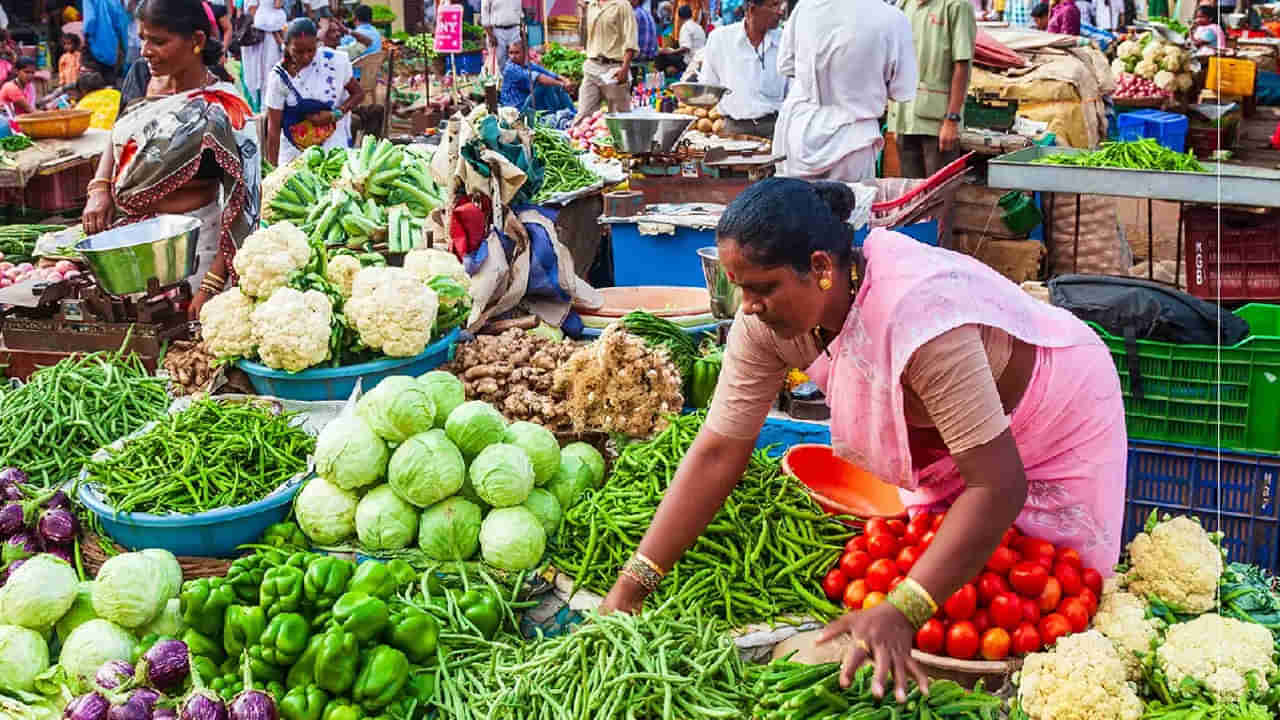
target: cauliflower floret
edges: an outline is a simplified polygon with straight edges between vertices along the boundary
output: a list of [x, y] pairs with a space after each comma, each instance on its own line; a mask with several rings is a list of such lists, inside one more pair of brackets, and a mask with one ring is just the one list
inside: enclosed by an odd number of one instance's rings
[[329, 259], [326, 266], [325, 276], [328, 281], [339, 288], [344, 298], [350, 298], [352, 291], [355, 276], [363, 268], [358, 259], [350, 255], [337, 255]]
[[1121, 43], [1117, 49], [1117, 58], [1122, 59], [1141, 55], [1141, 49], [1137, 42], [1128, 40]]
[[1175, 76], [1171, 73], [1165, 70], [1158, 71], [1154, 78], [1154, 82], [1160, 89], [1171, 92], [1175, 89]]
[[312, 250], [305, 233], [289, 222], [282, 222], [250, 234], [236, 253], [233, 260], [233, 267], [240, 278], [239, 284], [244, 292], [252, 297], [260, 299], [270, 297], [276, 289], [285, 286], [290, 273], [305, 266], [311, 258]]
[[238, 285], [218, 294], [206, 302], [199, 314], [202, 336], [209, 351], [219, 358], [244, 357], [251, 355], [255, 346], [250, 321], [250, 315], [254, 307], [253, 300], [242, 293]]
[[1111, 65], [1111, 70], [1116, 79], [1127, 72], [1127, 67], [1125, 61], [1120, 58], [1116, 58]]
[[1266, 678], [1276, 667], [1272, 659], [1273, 639], [1271, 632], [1263, 626], [1213, 614], [1206, 614], [1185, 623], [1175, 624], [1168, 630], [1165, 641], [1157, 650], [1157, 659], [1165, 671], [1170, 688], [1176, 689], [1188, 677], [1201, 682], [1212, 696], [1223, 702], [1237, 702], [1248, 694], [1248, 673], [1256, 672], [1256, 692], [1260, 695], [1268, 690]]
[[1170, 46], [1166, 48], [1160, 63], [1163, 68], [1171, 72], [1175, 72], [1181, 69], [1185, 60], [1184, 55], [1180, 49]]
[[274, 212], [270, 207], [271, 202], [279, 191], [296, 172], [306, 165], [306, 159], [305, 154], [300, 154], [291, 162], [276, 168], [261, 181], [261, 201], [262, 215], [265, 220], [271, 222]]
[[332, 318], [332, 305], [328, 297], [319, 291], [309, 290], [304, 293], [292, 288], [284, 287], [278, 289], [264, 302], [258, 305], [251, 314], [252, 329], [261, 362], [270, 368], [296, 372], [324, 362], [330, 358], [329, 346]]
[[1145, 46], [1142, 51], [1142, 59], [1156, 62], [1164, 53], [1164, 45], [1154, 41], [1152, 41]]
[[1222, 552], [1198, 522], [1184, 515], [1157, 524], [1151, 529], [1136, 536], [1128, 548], [1131, 568], [1127, 576], [1129, 591], [1142, 598], [1152, 594], [1172, 607], [1184, 612], [1201, 613], [1214, 608], [1214, 596], [1224, 566]]
[[461, 262], [452, 252], [431, 248], [419, 248], [411, 251], [405, 256], [402, 267], [423, 282], [428, 282], [437, 276], [446, 276], [456, 281], [465, 289], [470, 289], [470, 278]]
[[1027, 655], [1023, 664], [1019, 681], [1018, 698], [1021, 709], [1033, 720], [1138, 720], [1143, 713], [1143, 704], [1133, 688], [1127, 683], [1124, 663], [1109, 640], [1095, 630], [1061, 637], [1051, 651]]
[[421, 353], [430, 340], [438, 309], [437, 293], [404, 268], [386, 267], [370, 267], [361, 269], [355, 278], [351, 297], [345, 306], [345, 315], [357, 331], [363, 344], [392, 357], [410, 357]]
[[1137, 63], [1134, 69], [1134, 74], [1147, 79], [1152, 79], [1159, 70], [1158, 65], [1150, 59], [1145, 59]]
[[1098, 610], [1093, 620], [1094, 627], [1112, 642], [1125, 664], [1128, 678], [1133, 681], [1140, 680], [1142, 675], [1139, 653], [1151, 652], [1151, 642], [1159, 634], [1155, 622], [1146, 618], [1146, 604], [1144, 600], [1128, 592], [1119, 591], [1113, 578], [1108, 578]]

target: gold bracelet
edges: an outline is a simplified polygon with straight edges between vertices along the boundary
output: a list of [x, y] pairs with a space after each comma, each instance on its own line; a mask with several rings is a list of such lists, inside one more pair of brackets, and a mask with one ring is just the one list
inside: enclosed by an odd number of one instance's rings
[[97, 186], [95, 187], [88, 187], [86, 195], [93, 195], [96, 193], [105, 193], [109, 195], [113, 193], [109, 186], [106, 187], [102, 186]]
[[909, 577], [902, 580], [887, 596], [887, 601], [904, 615], [914, 628], [919, 629], [937, 613], [937, 605], [929, 593], [916, 581]]
[[638, 552], [636, 552], [633, 557], [634, 560], [644, 563], [646, 565], [661, 578], [665, 578], [666, 571], [654, 561], [646, 556]]
[[657, 590], [663, 577], [647, 563], [633, 556], [624, 566], [620, 574], [631, 579], [643, 588], [646, 592], [651, 594]]

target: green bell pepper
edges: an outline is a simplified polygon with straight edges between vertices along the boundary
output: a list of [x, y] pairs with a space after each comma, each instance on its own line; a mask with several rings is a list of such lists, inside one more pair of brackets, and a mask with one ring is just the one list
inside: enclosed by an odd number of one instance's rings
[[347, 587], [347, 592], [359, 592], [385, 600], [391, 598], [396, 592], [396, 580], [388, 566], [382, 562], [370, 560], [358, 564], [354, 574]]
[[368, 643], [378, 636], [386, 628], [389, 618], [387, 604], [380, 599], [361, 592], [348, 592], [339, 597], [333, 607], [333, 618], [339, 627], [352, 634], [362, 643]]
[[308, 565], [316, 559], [324, 556], [318, 553], [306, 551], [298, 551], [290, 555], [286, 561], [285, 565], [296, 568], [305, 572]]
[[354, 635], [339, 628], [335, 628], [323, 633], [314, 668], [315, 684], [323, 689], [336, 695], [342, 695], [351, 687], [355, 680], [359, 663], [358, 641]]
[[404, 652], [411, 662], [421, 665], [435, 654], [439, 630], [439, 625], [435, 618], [420, 609], [403, 604], [390, 615], [387, 639], [389, 645]]
[[397, 591], [401, 588], [417, 581], [419, 575], [408, 562], [402, 559], [397, 558], [391, 560], [386, 563], [387, 568], [391, 574], [395, 582]]
[[318, 633], [311, 636], [304, 651], [294, 664], [290, 668], [286, 677], [286, 684], [288, 688], [311, 684], [315, 682], [315, 666], [320, 650], [324, 635], [323, 633]]
[[696, 408], [705, 408], [709, 406], [711, 398], [715, 390], [722, 365], [722, 357], [720, 351], [715, 351], [696, 360], [691, 373], [689, 399], [690, 406]]
[[329, 697], [324, 690], [314, 685], [295, 687], [286, 693], [278, 708], [280, 716], [283, 720], [321, 720], [322, 716], [329, 701]]
[[292, 522], [281, 522], [269, 526], [264, 532], [260, 540], [260, 544], [278, 548], [306, 548], [310, 546], [309, 540], [297, 524]]
[[350, 561], [334, 557], [323, 556], [314, 560], [308, 565], [304, 574], [304, 603], [315, 608], [329, 608], [344, 593], [356, 566]]
[[233, 605], [227, 607], [223, 633], [223, 648], [231, 659], [239, 658], [246, 648], [258, 643], [261, 636], [266, 627], [266, 614], [260, 606]]
[[472, 589], [463, 593], [458, 600], [458, 604], [466, 618], [473, 623], [485, 639], [491, 639], [495, 634], [501, 623], [502, 614], [497, 597], [489, 589]]
[[216, 663], [208, 657], [204, 656], [192, 656], [190, 659], [190, 665], [193, 678], [198, 677], [202, 679], [202, 683], [206, 679], [210, 681], [219, 677], [221, 673]]
[[297, 611], [302, 605], [303, 571], [295, 567], [285, 565], [271, 568], [265, 572], [261, 587], [261, 599], [260, 604], [266, 612], [267, 617], [273, 617], [281, 613]]
[[232, 562], [225, 577], [226, 583], [231, 586], [242, 604], [251, 605], [260, 605], [260, 589], [266, 572], [269, 568], [284, 564], [288, 556], [278, 550], [270, 550], [255, 553], [239, 558]]
[[259, 679], [263, 682], [280, 681], [285, 680], [286, 669], [271, 662], [266, 659], [263, 646], [255, 645], [247, 650], [247, 665], [253, 677]]
[[310, 627], [306, 618], [299, 614], [290, 612], [277, 615], [271, 619], [260, 637], [264, 660], [278, 666], [289, 666], [296, 662], [307, 647], [310, 634]]
[[226, 658], [223, 646], [220, 641], [197, 631], [194, 627], [187, 629], [180, 639], [186, 644], [191, 657], [206, 657], [215, 663], [220, 663]]
[[410, 668], [409, 659], [400, 651], [387, 645], [379, 645], [365, 654], [360, 671], [351, 692], [352, 698], [367, 710], [377, 710], [396, 700], [407, 682]]
[[343, 699], [336, 699], [328, 704], [321, 719], [322, 720], [365, 720], [366, 716], [358, 706], [350, 704], [349, 700]]
[[180, 606], [183, 622], [203, 635], [218, 637], [222, 632], [226, 608], [238, 601], [233, 587], [222, 578], [201, 578], [184, 583], [180, 595]]

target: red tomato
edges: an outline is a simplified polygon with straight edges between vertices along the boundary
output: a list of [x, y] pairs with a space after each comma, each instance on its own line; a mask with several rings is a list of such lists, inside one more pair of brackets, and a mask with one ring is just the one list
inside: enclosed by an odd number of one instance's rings
[[992, 555], [987, 562], [985, 567], [988, 570], [1001, 575], [1006, 575], [1020, 561], [1020, 557], [1016, 551], [1002, 545], [996, 548]]
[[904, 574], [908, 573], [918, 560], [921, 553], [916, 547], [910, 546], [905, 546], [898, 554], [896, 558], [896, 564], [899, 570]]
[[982, 635], [981, 642], [981, 656], [987, 660], [995, 661], [1002, 660], [1008, 656], [1012, 642], [1009, 634], [1004, 628], [996, 627], [985, 631]]
[[943, 608], [949, 618], [962, 621], [970, 619], [977, 610], [978, 594], [976, 588], [971, 584], [965, 584], [948, 598], [943, 604]]
[[1013, 548], [1020, 535], [1016, 527], [1010, 527], [1004, 534], [1001, 541], [1002, 546]]
[[860, 579], [850, 582], [843, 594], [843, 603], [847, 608], [856, 610], [861, 607], [868, 593], [866, 580]]
[[1096, 569], [1090, 568], [1086, 568], [1081, 572], [1082, 581], [1086, 587], [1092, 591], [1095, 597], [1100, 597], [1102, 593], [1103, 581], [1101, 574]]
[[899, 542], [896, 536], [889, 534], [876, 534], [870, 536], [868, 540], [868, 552], [872, 558], [877, 559], [895, 557], [899, 549]]
[[867, 590], [877, 592], [888, 592], [891, 581], [898, 575], [897, 567], [892, 560], [885, 558], [874, 561], [868, 569], [865, 577]]
[[1089, 622], [1089, 614], [1087, 606], [1081, 599], [1072, 597], [1063, 601], [1059, 608], [1059, 614], [1068, 621], [1072, 632], [1082, 632], [1087, 629]]
[[1038, 651], [1042, 645], [1040, 634], [1034, 625], [1028, 622], [1020, 625], [1013, 634], [1012, 641], [1012, 649], [1015, 654], [1020, 655], [1024, 655]]
[[1055, 558], [1055, 564], [1064, 562], [1072, 566], [1078, 571], [1083, 571], [1083, 566], [1081, 557], [1078, 551], [1070, 548], [1063, 547], [1058, 549]]
[[931, 524], [931, 529], [936, 533], [941, 526], [945, 518], [946, 514], [945, 512], [938, 514], [934, 516]]
[[922, 513], [917, 515], [908, 522], [906, 531], [903, 537], [904, 543], [912, 545], [917, 544], [923, 536], [926, 533], [931, 529], [932, 517], [931, 513]]
[[936, 535], [936, 531], [930, 530], [923, 535], [917, 546], [920, 551], [922, 552], [930, 546]]
[[864, 534], [869, 537], [881, 534], [892, 534], [890, 529], [888, 520], [881, 517], [876, 517], [866, 521], [864, 529]]
[[924, 652], [937, 655], [943, 652], [945, 631], [943, 623], [935, 617], [925, 623], [917, 632], [915, 636], [915, 644], [917, 648]]
[[1038, 630], [1045, 647], [1052, 647], [1057, 639], [1072, 632], [1071, 623], [1062, 615], [1055, 612], [1044, 617], [1039, 623]]
[[1036, 563], [1023, 561], [1017, 564], [1009, 571], [1009, 584], [1019, 593], [1028, 597], [1038, 597], [1044, 589], [1049, 577], [1048, 571], [1042, 566]]
[[1084, 587], [1076, 597], [1082, 601], [1086, 606], [1088, 613], [1091, 618], [1097, 613], [1099, 601], [1090, 588]]
[[864, 600], [862, 607], [863, 610], [868, 610], [879, 605], [885, 601], [888, 596], [882, 592], [869, 592]]
[[834, 601], [840, 599], [843, 595], [849, 583], [848, 577], [837, 568], [834, 568], [827, 573], [822, 582], [823, 591], [829, 599]]
[[997, 596], [991, 601], [989, 609], [992, 621], [995, 625], [1010, 631], [1015, 630], [1024, 620], [1024, 612], [1021, 600], [1017, 595], [1011, 592], [1006, 592]]
[[970, 620], [974, 625], [980, 636], [995, 625], [994, 624], [988, 609], [982, 608], [975, 612], [974, 616]]
[[1001, 575], [989, 571], [981, 574], [978, 581], [977, 586], [982, 603], [988, 605], [997, 596], [1010, 590], [1009, 585]]
[[848, 579], [853, 580], [865, 577], [867, 570], [873, 561], [873, 559], [869, 553], [861, 551], [852, 551], [844, 553], [839, 562], [839, 569]]
[[1047, 541], [1027, 536], [1020, 539], [1016, 548], [1026, 560], [1032, 561], [1041, 556], [1045, 556], [1052, 559], [1056, 557], [1056, 549], [1052, 544]]
[[1037, 600], [1039, 606], [1042, 614], [1047, 614], [1053, 612], [1059, 607], [1063, 595], [1060, 581], [1053, 577], [1048, 577], [1043, 590]]
[[867, 549], [867, 536], [863, 534], [853, 537], [846, 545], [846, 551], [856, 550], [865, 552]]
[[951, 626], [946, 632], [946, 654], [957, 659], [972, 659], [978, 652], [980, 640], [979, 634], [973, 624], [967, 621], [960, 621]]
[[905, 576], [900, 575], [895, 577], [890, 581], [889, 586], [889, 591], [891, 591], [895, 588], [904, 580], [905, 580]]
[[1022, 607], [1024, 621], [1034, 624], [1038, 623], [1042, 616], [1037, 599], [1021, 598], [1020, 602]]
[[902, 538], [905, 533], [908, 525], [903, 520], [895, 518], [888, 520], [887, 525], [890, 532], [896, 537]]
[[1068, 562], [1059, 560], [1055, 565], [1053, 571], [1053, 575], [1059, 580], [1063, 594], [1069, 596], [1077, 595], [1084, 587], [1079, 571]]

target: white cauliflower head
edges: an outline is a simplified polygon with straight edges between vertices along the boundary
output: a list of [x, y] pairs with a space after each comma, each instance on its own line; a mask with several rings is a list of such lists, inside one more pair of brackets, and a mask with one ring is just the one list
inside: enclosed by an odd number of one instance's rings
[[1163, 90], [1171, 92], [1175, 89], [1175, 77], [1172, 73], [1165, 70], [1158, 71], [1153, 79], [1156, 86]]
[[1224, 566], [1222, 552], [1199, 523], [1185, 516], [1178, 516], [1155, 525], [1150, 531], [1138, 534], [1129, 546], [1130, 568], [1127, 578], [1129, 591], [1142, 598], [1153, 595], [1177, 610], [1193, 613], [1205, 612], [1214, 607], [1215, 594]]
[[1175, 72], [1182, 68], [1185, 61], [1185, 56], [1181, 50], [1172, 46], [1167, 46], [1160, 62], [1162, 68], [1171, 72]]
[[1213, 697], [1224, 702], [1237, 702], [1249, 695], [1248, 674], [1256, 673], [1256, 693], [1260, 695], [1268, 690], [1267, 676], [1277, 668], [1272, 658], [1274, 640], [1271, 633], [1265, 626], [1207, 613], [1186, 623], [1175, 624], [1169, 628], [1164, 643], [1157, 649], [1157, 659], [1164, 670], [1170, 687], [1176, 690], [1186, 677], [1201, 682]]
[[464, 288], [470, 289], [470, 278], [460, 260], [451, 252], [433, 248], [419, 248], [411, 251], [404, 257], [403, 268], [423, 282], [428, 282], [437, 276], [445, 276], [456, 281]]
[[1157, 61], [1164, 53], [1164, 45], [1155, 41], [1151, 41], [1142, 49], [1142, 58], [1145, 60]]
[[1158, 65], [1150, 59], [1145, 59], [1137, 63], [1134, 69], [1134, 74], [1147, 79], [1152, 79], [1159, 70]]
[[1143, 715], [1143, 703], [1126, 679], [1126, 669], [1123, 661], [1109, 640], [1096, 630], [1061, 637], [1051, 651], [1027, 655], [1021, 670], [1017, 697], [1021, 708], [1032, 720], [1137, 720]]
[[234, 256], [233, 266], [240, 279], [239, 284], [244, 292], [252, 297], [260, 299], [270, 297], [276, 289], [285, 286], [290, 273], [305, 266], [311, 258], [312, 250], [305, 233], [289, 222], [282, 222], [254, 232], [247, 237]]
[[253, 300], [242, 293], [238, 285], [220, 293], [206, 302], [199, 313], [202, 336], [209, 351], [219, 358], [245, 357], [251, 355], [255, 344], [253, 339], [250, 318], [254, 305]]
[[352, 255], [337, 255], [328, 259], [325, 271], [325, 278], [340, 290], [344, 298], [351, 297], [355, 275], [363, 268], [360, 261]]
[[1093, 620], [1094, 627], [1111, 641], [1125, 664], [1128, 680], [1137, 681], [1142, 677], [1141, 660], [1137, 655], [1151, 652], [1152, 642], [1158, 635], [1156, 623], [1146, 617], [1146, 604], [1144, 600], [1128, 592], [1118, 590], [1113, 578], [1109, 578], [1104, 590], [1097, 613]]
[[1111, 62], [1111, 71], [1115, 77], [1117, 79], [1128, 71], [1124, 60], [1120, 58], [1117, 58]]
[[362, 268], [355, 277], [351, 297], [345, 306], [345, 314], [364, 344], [391, 357], [410, 357], [422, 353], [430, 340], [438, 309], [437, 293], [404, 268], [386, 267]]
[[258, 354], [263, 364], [274, 369], [297, 372], [324, 362], [330, 358], [329, 345], [333, 313], [331, 301], [325, 294], [314, 290], [303, 292], [287, 287], [278, 288], [265, 302], [259, 304], [251, 314], [253, 336], [258, 348]]
[[1131, 40], [1127, 40], [1119, 44], [1117, 51], [1117, 57], [1122, 59], [1141, 55], [1141, 49], [1138, 43]]

